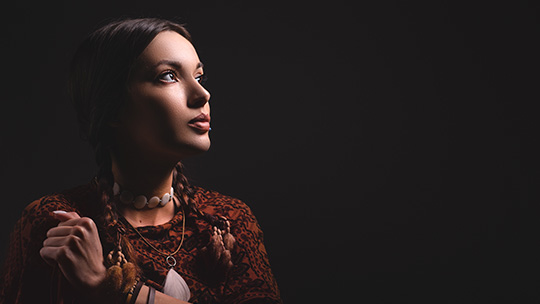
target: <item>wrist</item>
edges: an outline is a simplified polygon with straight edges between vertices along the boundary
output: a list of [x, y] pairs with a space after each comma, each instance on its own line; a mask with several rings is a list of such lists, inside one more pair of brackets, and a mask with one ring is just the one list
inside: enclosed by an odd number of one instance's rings
[[137, 286], [140, 280], [133, 271], [130, 275], [125, 275], [131, 271], [126, 271], [126, 264], [121, 267], [114, 265], [105, 270], [105, 276], [101, 283], [96, 287], [91, 295], [92, 299], [97, 303], [130, 303], [132, 297], [134, 293], [139, 291], [140, 285]]
[[106, 286], [110, 285], [108, 281], [108, 272], [104, 265], [101, 265], [98, 270], [93, 274], [95, 275], [87, 277], [87, 288], [88, 292], [87, 293], [89, 297], [97, 302], [101, 302], [105, 303], [107, 298], [106, 294], [107, 288]]
[[107, 270], [103, 264], [102, 263], [94, 273], [94, 275], [89, 277], [88, 280], [88, 285], [90, 289], [95, 291], [99, 289], [103, 284], [107, 277]]

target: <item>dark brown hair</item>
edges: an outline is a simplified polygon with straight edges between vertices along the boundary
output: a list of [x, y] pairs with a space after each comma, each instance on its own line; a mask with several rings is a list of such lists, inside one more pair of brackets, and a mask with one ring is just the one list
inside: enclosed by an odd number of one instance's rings
[[[77, 113], [81, 137], [89, 142], [93, 148], [98, 167], [97, 178], [100, 201], [98, 226], [112, 235], [118, 234], [120, 243], [128, 260], [135, 261], [135, 256], [128, 240], [120, 233], [114, 233], [118, 229], [118, 214], [113, 200], [112, 186], [114, 182], [110, 152], [112, 131], [110, 124], [114, 122], [126, 100], [127, 84], [132, 67], [139, 56], [156, 35], [164, 31], [174, 31], [191, 41], [190, 34], [183, 26], [172, 21], [152, 18], [126, 19], [110, 23], [98, 29], [85, 39], [76, 52], [72, 62], [69, 83], [69, 93]], [[234, 245], [234, 237], [225, 235], [229, 239], [222, 242], [221, 237], [213, 233], [210, 238], [210, 242], [200, 252], [204, 273], [223, 274], [232, 266], [230, 251]], [[182, 172], [182, 167], [180, 163], [175, 166], [173, 182], [175, 193], [187, 214], [191, 213], [203, 219], [217, 229], [226, 230], [228, 224], [227, 219], [206, 214], [198, 209], [194, 200], [194, 190]]]

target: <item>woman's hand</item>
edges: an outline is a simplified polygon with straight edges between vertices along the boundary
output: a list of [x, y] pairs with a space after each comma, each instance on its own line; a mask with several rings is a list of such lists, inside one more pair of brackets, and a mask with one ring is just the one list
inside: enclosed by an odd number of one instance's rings
[[58, 226], [50, 229], [47, 233], [47, 238], [44, 242], [40, 254], [45, 261], [52, 266], [57, 265], [67, 280], [74, 287], [91, 295], [96, 292], [106, 276], [106, 269], [103, 262], [103, 258], [102, 247], [96, 225], [92, 219], [85, 217], [81, 218], [77, 213], [73, 212], [56, 211], [54, 214], [55, 218], [61, 221]]

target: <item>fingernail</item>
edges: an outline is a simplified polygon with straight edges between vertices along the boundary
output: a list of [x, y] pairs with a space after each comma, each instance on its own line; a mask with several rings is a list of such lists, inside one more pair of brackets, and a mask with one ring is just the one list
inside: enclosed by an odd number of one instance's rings
[[55, 214], [63, 214], [68, 212], [61, 210], [57, 210], [55, 211], [51, 211]]

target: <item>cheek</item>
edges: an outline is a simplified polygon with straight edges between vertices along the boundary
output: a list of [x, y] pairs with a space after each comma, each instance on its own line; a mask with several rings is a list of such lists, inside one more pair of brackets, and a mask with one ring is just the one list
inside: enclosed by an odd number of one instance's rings
[[142, 102], [148, 107], [148, 109], [154, 112], [169, 112], [172, 110], [180, 108], [185, 105], [186, 96], [184, 91], [179, 88], [171, 88], [169, 89], [157, 90], [151, 91], [141, 95]]
[[178, 89], [174, 90], [148, 90], [140, 92], [133, 92], [139, 94], [133, 95], [133, 102], [134, 108], [133, 123], [138, 125], [139, 132], [150, 133], [154, 136], [166, 135], [178, 132], [181, 127], [189, 121], [189, 111], [187, 111], [185, 95], [182, 90]]
[[189, 110], [183, 92], [179, 92], [176, 94], [165, 94], [154, 100], [155, 112], [157, 115], [158, 124], [165, 128], [163, 131], [169, 130], [173, 132], [179, 132], [185, 125], [187, 128], [187, 122], [191, 119]]

